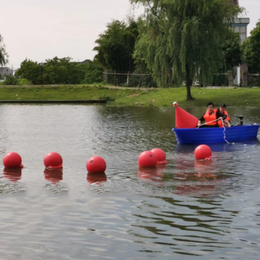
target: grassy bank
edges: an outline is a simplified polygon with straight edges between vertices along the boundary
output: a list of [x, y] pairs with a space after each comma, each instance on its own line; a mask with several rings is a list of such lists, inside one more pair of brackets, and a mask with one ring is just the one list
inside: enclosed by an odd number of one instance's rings
[[192, 88], [192, 94], [195, 99], [192, 101], [186, 101], [186, 90], [184, 87], [178, 88], [165, 88], [161, 89], [157, 88], [153, 89], [127, 88], [123, 88], [89, 85], [91, 86], [76, 85], [74, 86], [65, 85], [61, 86], [0, 86], [0, 100], [3, 101], [11, 100], [24, 101], [32, 100], [37, 101], [49, 101], [56, 100], [60, 101], [65, 100], [85, 100], [104, 99], [108, 100], [108, 105], [113, 106], [154, 106], [163, 107], [172, 106], [173, 101], [177, 101], [182, 106], [205, 106], [207, 102], [212, 101], [217, 104], [222, 103], [226, 103], [230, 106], [260, 106], [260, 88], [219, 88], [215, 89], [209, 88]]

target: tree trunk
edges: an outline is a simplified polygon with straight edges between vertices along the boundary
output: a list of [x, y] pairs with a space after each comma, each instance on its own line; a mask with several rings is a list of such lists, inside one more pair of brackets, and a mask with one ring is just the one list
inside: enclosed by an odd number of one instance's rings
[[189, 68], [187, 62], [185, 67], [186, 69], [186, 98], [189, 102], [189, 100], [193, 100], [193, 98], [191, 94], [192, 79], [191, 77]]
[[233, 70], [229, 70], [227, 73], [228, 77], [228, 82], [229, 86], [233, 86], [234, 84], [234, 79]]
[[168, 70], [168, 74], [167, 72], [168, 75], [168, 79], [167, 77], [168, 85], [167, 83], [168, 87], [168, 88], [172, 87], [173, 83], [172, 85], [172, 69]]

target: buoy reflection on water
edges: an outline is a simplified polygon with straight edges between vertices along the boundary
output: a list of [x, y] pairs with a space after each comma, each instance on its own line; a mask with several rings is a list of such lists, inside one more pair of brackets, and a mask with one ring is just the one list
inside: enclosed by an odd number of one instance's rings
[[22, 173], [22, 169], [20, 168], [4, 168], [3, 173], [4, 178], [8, 179], [12, 182], [15, 182], [21, 179]]

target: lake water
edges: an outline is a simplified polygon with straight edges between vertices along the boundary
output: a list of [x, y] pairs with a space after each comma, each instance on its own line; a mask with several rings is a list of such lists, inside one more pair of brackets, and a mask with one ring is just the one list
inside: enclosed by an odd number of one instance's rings
[[[0, 149], [1, 159], [8, 152], [14, 151], [20, 154], [25, 167], [15, 175], [2, 170], [0, 181], [0, 231], [0, 259], [177, 259], [259, 259], [260, 247], [260, 146], [257, 140], [245, 143], [212, 145], [213, 154], [212, 161], [196, 162], [193, 153], [195, 146], [178, 146], [172, 129], [174, 125], [174, 108], [113, 108], [102, 105], [0, 105]], [[138, 158], [140, 153], [157, 147], [163, 149], [166, 153], [169, 164], [165, 167], [145, 170], [138, 169]], [[103, 157], [107, 164], [106, 174], [93, 177], [87, 174], [86, 163], [94, 154]], [[228, 110], [234, 123], [238, 122], [235, 115], [243, 114], [245, 123], [260, 123], [260, 113], [256, 108], [239, 109], [230, 107]], [[43, 160], [46, 154], [53, 151], [60, 153], [63, 158], [63, 170], [51, 173], [44, 170]], [[204, 112], [204, 108], [186, 109], [198, 117]]]

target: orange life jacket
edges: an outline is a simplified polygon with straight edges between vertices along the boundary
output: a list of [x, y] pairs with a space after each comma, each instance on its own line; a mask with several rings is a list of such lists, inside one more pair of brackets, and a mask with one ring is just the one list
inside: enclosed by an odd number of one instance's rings
[[217, 110], [215, 109], [212, 110], [214, 111], [210, 114], [208, 110], [206, 111], [203, 117], [204, 117], [206, 123], [204, 124], [209, 125], [215, 125], [218, 123], [216, 122], [217, 116], [216, 117]]
[[[227, 116], [225, 120], [229, 122], [230, 122], [230, 118], [227, 112], [228, 111], [224, 111], [224, 113], [223, 114]], [[218, 120], [218, 123], [219, 127], [223, 127], [222, 120]]]

